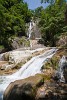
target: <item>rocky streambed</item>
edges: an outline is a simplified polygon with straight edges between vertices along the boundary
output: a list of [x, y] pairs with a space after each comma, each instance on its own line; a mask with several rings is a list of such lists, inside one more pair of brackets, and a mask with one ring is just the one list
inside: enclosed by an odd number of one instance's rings
[[14, 73], [19, 69], [20, 69], [22, 65], [23, 65], [33, 57], [39, 55], [43, 53], [50, 48], [44, 48], [46, 49], [42, 48], [38, 48], [40, 49], [33, 50], [27, 49], [29, 50], [25, 49], [20, 49], [8, 52], [1, 54], [0, 55], [0, 75], [5, 75]]
[[[66, 50], [62, 49], [60, 49], [55, 53], [54, 54], [50, 60], [49, 57], [47, 57], [47, 56], [48, 52], [47, 51], [46, 55], [39, 56], [39, 61], [36, 63], [39, 63], [40, 66], [40, 63], [44, 56], [46, 56], [47, 58], [46, 62], [47, 63], [43, 62], [43, 64], [40, 70], [41, 70], [40, 73], [35, 74], [37, 75], [31, 76], [28, 77], [28, 78], [17, 80], [13, 82], [12, 81], [6, 89], [4, 93], [3, 100], [66, 100], [67, 98], [67, 61]], [[59, 65], [62, 58], [63, 58], [63, 60], [61, 66]], [[32, 55], [36, 56], [34, 55], [39, 55], [40, 51], [39, 53], [35, 53]], [[61, 81], [61, 78], [62, 80], [64, 76], [65, 81]], [[29, 74], [28, 75], [30, 74], [30, 72], [33, 73], [33, 70], [30, 70]], [[44, 52], [46, 51], [41, 51], [41, 55]], [[60, 74], [59, 72], [59, 68], [61, 68], [60, 72], [61, 70]], [[61, 74], [61, 73], [63, 69], [63, 73]], [[37, 65], [33, 66], [36, 67], [37, 67]], [[61, 77], [62, 75], [63, 74], [63, 77]], [[41, 61], [40, 59], [41, 57]], [[16, 73], [15, 75], [17, 75]]]
[[40, 75], [36, 75], [23, 80], [19, 80], [12, 83], [8, 86], [4, 94], [4, 100], [66, 100], [67, 98], [67, 84], [63, 83], [58, 82], [60, 83], [53, 81], [55, 80], [46, 81], [48, 80], [45, 81], [43, 76], [39, 74]]

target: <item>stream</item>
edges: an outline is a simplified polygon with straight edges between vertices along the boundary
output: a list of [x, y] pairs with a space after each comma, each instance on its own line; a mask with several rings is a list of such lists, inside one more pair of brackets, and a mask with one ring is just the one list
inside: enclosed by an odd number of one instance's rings
[[49, 59], [56, 53], [57, 49], [55, 48], [51, 48], [53, 49], [48, 50], [44, 53], [40, 55], [34, 57], [25, 64], [22, 66], [21, 67], [17, 72], [11, 75], [4, 76], [0, 76], [0, 100], [3, 100], [3, 94], [5, 90], [10, 83], [16, 81], [14, 80], [18, 80], [26, 78], [30, 76], [33, 76], [38, 73], [41, 73], [41, 68], [45, 62]]

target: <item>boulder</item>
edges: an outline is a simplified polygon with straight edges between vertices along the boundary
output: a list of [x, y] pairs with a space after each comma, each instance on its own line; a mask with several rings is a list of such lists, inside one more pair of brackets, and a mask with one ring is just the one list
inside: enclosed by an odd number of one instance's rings
[[5, 61], [9, 61], [9, 56], [10, 52], [6, 52], [5, 54], [4, 52], [4, 59]]
[[2, 66], [8, 63], [7, 61], [0, 61], [0, 68], [1, 70]]
[[57, 44], [58, 46], [62, 46], [62, 47], [67, 45], [67, 36], [62, 34], [59, 38], [59, 40]]
[[43, 76], [41, 75], [34, 75], [36, 76], [32, 76], [28, 78], [22, 80], [18, 80], [14, 82], [11, 83], [7, 88], [4, 93], [4, 95], [3, 100], [67, 100], [67, 84], [58, 82], [56, 82], [53, 80], [49, 81], [45, 81], [43, 80]]
[[36, 97], [37, 100], [42, 99], [46, 98], [45, 97], [45, 94], [46, 86], [44, 87], [45, 86], [41, 87], [37, 90]]
[[22, 51], [18, 50], [15, 50], [17, 51], [13, 51], [9, 53], [9, 63], [12, 64], [17, 64], [21, 62], [25, 59], [27, 58], [32, 54], [29, 52]]
[[1, 54], [0, 55], [0, 61], [4, 61], [4, 53], [3, 53]]
[[36, 94], [37, 88], [43, 84], [43, 79], [41, 75], [35, 75], [37, 76], [32, 76], [26, 79], [21, 80], [17, 80], [17, 81], [11, 83], [7, 88], [4, 93], [4, 95], [3, 100], [35, 100], [35, 96]]
[[29, 42], [29, 40], [27, 40], [27, 38], [23, 36], [21, 37], [13, 37], [9, 38], [9, 41], [11, 46], [11, 50], [22, 48], [31, 46], [30, 45]]
[[8, 50], [5, 48], [0, 48], [0, 54], [6, 52]]
[[58, 84], [54, 82], [48, 82], [46, 83], [42, 86], [40, 88], [39, 87], [37, 92], [36, 95], [36, 100], [67, 100], [67, 84], [62, 83], [58, 83]]
[[1, 68], [1, 70], [9, 70], [14, 68], [16, 66], [14, 64], [10, 64], [10, 66], [7, 62], [6, 64], [3, 64]]

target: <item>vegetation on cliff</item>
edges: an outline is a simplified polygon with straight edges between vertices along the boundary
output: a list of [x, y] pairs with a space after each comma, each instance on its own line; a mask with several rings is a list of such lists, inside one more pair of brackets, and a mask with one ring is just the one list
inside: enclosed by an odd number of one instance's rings
[[[48, 2], [50, 3], [48, 7], [45, 10], [43, 7], [39, 7], [34, 10], [33, 11], [28, 9], [28, 6], [26, 2], [23, 1], [25, 0], [0, 0], [0, 45], [2, 45], [6, 48], [11, 49], [11, 44], [9, 38], [13, 37], [12, 36], [16, 37], [14, 36], [26, 36], [27, 29], [26, 28], [27, 23], [26, 25], [26, 23], [30, 22], [32, 16], [35, 22], [37, 21], [38, 23], [39, 28], [41, 31], [42, 42], [43, 42], [45, 46], [56, 46], [57, 44], [57, 40], [59, 40], [59, 36], [60, 36], [66, 32], [67, 32], [67, 7], [66, 0], [41, 0], [42, 2], [46, 1], [44, 2]], [[65, 37], [67, 34], [67, 33], [66, 33]], [[23, 42], [22, 40], [21, 42]]]
[[5, 47], [10, 48], [9, 36], [10, 37], [14, 35], [15, 36], [26, 36], [25, 29], [26, 28], [25, 24], [29, 22], [31, 18], [31, 13], [29, 9], [28, 8], [27, 2], [26, 4], [23, 0], [0, 0], [0, 45], [4, 45]]
[[[66, 10], [67, 12], [66, 8], [67, 10], [66, 0], [42, 0], [42, 2], [46, 1], [44, 2], [50, 2], [50, 4], [45, 10], [43, 7], [39, 7], [36, 9], [35, 10], [34, 15], [34, 19], [38, 19], [39, 23], [40, 24], [38, 24], [41, 31], [42, 41], [44, 44], [44, 45], [49, 46], [56, 46], [57, 44], [58, 39], [59, 41], [59, 36], [63, 34], [61, 33], [65, 34], [63, 33], [67, 32], [67, 23], [66, 21], [67, 19], [66, 13], [67, 14]], [[57, 1], [59, 2], [56, 2]], [[67, 36], [67, 33], [66, 34]]]

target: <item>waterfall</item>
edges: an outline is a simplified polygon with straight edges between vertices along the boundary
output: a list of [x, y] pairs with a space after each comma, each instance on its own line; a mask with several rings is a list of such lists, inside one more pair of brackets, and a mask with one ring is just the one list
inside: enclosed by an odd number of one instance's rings
[[0, 54], [0, 61], [3, 61], [4, 59], [4, 53], [2, 54]]
[[29, 40], [31, 38], [32, 28], [32, 22], [30, 22], [29, 29], [28, 28], [29, 34]]
[[64, 73], [64, 68], [67, 64], [67, 61], [65, 56], [64, 56], [60, 59], [59, 64], [59, 72], [58, 70], [60, 78], [60, 82], [65, 82]]
[[51, 48], [53, 49], [48, 50], [44, 53], [40, 55], [34, 57], [20, 68], [19, 71], [18, 71], [15, 73], [11, 75], [5, 76], [0, 76], [0, 100], [2, 100], [3, 96], [3, 94], [8, 85], [12, 82], [16, 80], [27, 78], [27, 77], [32, 76], [38, 73], [41, 73], [41, 68], [45, 62], [53, 56], [57, 50], [56, 48]]
[[30, 40], [31, 36], [31, 35], [33, 31], [33, 29], [35, 25], [35, 23], [31, 20], [30, 24], [29, 22], [29, 26], [28, 33], [26, 33], [30, 35], [28, 36]]

